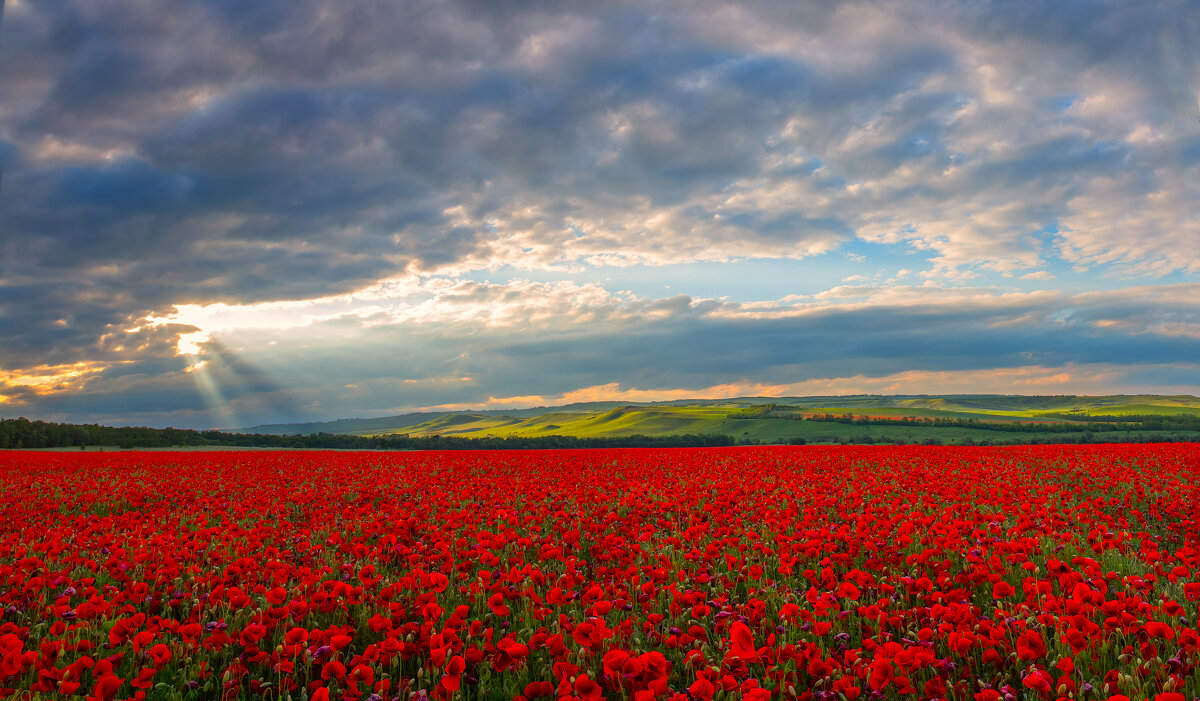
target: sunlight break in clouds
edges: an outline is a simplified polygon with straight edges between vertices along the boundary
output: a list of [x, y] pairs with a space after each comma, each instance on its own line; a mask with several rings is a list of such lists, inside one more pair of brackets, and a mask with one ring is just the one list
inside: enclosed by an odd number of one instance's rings
[[11, 401], [5, 389], [30, 391], [36, 393], [48, 393], [76, 389], [87, 377], [103, 370], [104, 365], [83, 362], [66, 365], [47, 365], [31, 368], [22, 372], [8, 372], [0, 370], [0, 402]]

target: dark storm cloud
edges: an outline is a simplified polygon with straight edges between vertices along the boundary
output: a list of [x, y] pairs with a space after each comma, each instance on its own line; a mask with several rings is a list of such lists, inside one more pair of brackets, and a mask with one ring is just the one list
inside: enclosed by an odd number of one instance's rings
[[0, 168], [8, 170], [14, 168], [19, 158], [20, 152], [18, 147], [13, 143], [0, 139]]
[[[594, 43], [560, 85], [505, 63], [531, 28], [552, 28], [565, 11], [492, 14], [493, 24], [464, 20], [473, 9], [414, 4], [344, 6], [331, 13], [320, 3], [156, 7], [127, 2], [80, 8], [70, 4], [23, 5], [6, 31], [5, 53], [40, 56], [42, 62], [5, 63], [18, 79], [7, 129], [36, 154], [6, 182], [5, 270], [41, 290], [13, 290], [31, 315], [51, 316], [56, 306], [80, 306], [61, 289], [84, 277], [123, 300], [86, 325], [127, 324], [169, 303], [214, 300], [238, 301], [311, 295], [348, 289], [413, 266], [430, 267], [454, 263], [480, 251], [482, 227], [449, 223], [442, 210], [465, 202], [477, 217], [513, 198], [513, 187], [567, 191], [594, 157], [588, 135], [591, 112], [661, 93], [677, 72], [719, 65], [723, 57], [673, 42], [658, 46], [658, 30], [643, 30], [612, 57]], [[638, 137], [606, 171], [614, 196], [648, 192], [667, 202], [685, 200], [697, 181], [728, 178], [753, 168], [754, 152], [745, 133], [727, 129], [742, 110], [760, 123], [771, 111], [752, 110], [735, 94], [718, 109], [702, 109], [705, 94], [665, 106], [679, 133], [668, 144]], [[729, 81], [768, 91], [786, 80], [752, 82], [764, 72], [749, 65], [732, 70]], [[32, 350], [64, 346], [62, 335], [24, 340]], [[620, 28], [599, 25], [607, 43]], [[567, 208], [551, 201], [549, 209], [563, 217]], [[117, 276], [95, 272], [106, 266], [120, 268]], [[631, 14], [623, 24], [638, 25], [645, 19]], [[23, 318], [10, 323], [32, 329]]]

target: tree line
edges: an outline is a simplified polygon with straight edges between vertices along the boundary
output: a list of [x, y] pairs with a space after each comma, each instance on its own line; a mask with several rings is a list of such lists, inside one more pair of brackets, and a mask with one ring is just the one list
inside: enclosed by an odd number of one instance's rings
[[[873, 436], [868, 433], [850, 436], [812, 436], [808, 438], [799, 437], [784, 441], [791, 445], [820, 444], [859, 445], [879, 445], [892, 444], [896, 445], [959, 446], [990, 446], [1086, 444], [1116, 443], [1127, 444], [1156, 443], [1197, 442], [1198, 437], [1194, 434], [1183, 434], [1177, 433], [1098, 435], [1086, 432], [1071, 434], [1048, 434], [1018, 437], [975, 438], [965, 436], [953, 441], [944, 440], [938, 437], [927, 437], [915, 440], [894, 436]], [[758, 445], [760, 441], [750, 439], [739, 442], [745, 445]]]
[[45, 448], [64, 448], [94, 446], [114, 446], [124, 448], [211, 447], [246, 447], [408, 450], [559, 448], [594, 448], [641, 447], [652, 448], [729, 446], [734, 444], [733, 438], [726, 435], [681, 435], [649, 436], [643, 435], [592, 437], [550, 436], [528, 437], [515, 436], [470, 438], [455, 436], [424, 436], [394, 435], [362, 436], [322, 433], [302, 435], [246, 434], [171, 428], [113, 427], [94, 424], [70, 424], [30, 420], [22, 417], [14, 419], [0, 419], [0, 449]]
[[877, 417], [827, 414], [811, 415], [786, 415], [790, 418], [818, 422], [831, 422], [847, 424], [939, 428], [966, 428], [990, 431], [1016, 433], [1051, 433], [1106, 432], [1140, 430], [1200, 430], [1200, 416], [1187, 414], [1149, 415], [1135, 415], [1115, 417], [1069, 417], [1087, 425], [1055, 422], [985, 421], [971, 418], [913, 417]]
[[[125, 427], [33, 421], [23, 418], [0, 419], [0, 449], [59, 448], [110, 446], [125, 448], [216, 447], [308, 449], [445, 450], [555, 448], [644, 448], [711, 447], [760, 444], [758, 439], [720, 434], [651, 435], [576, 437], [559, 435], [531, 437], [487, 437], [386, 435], [364, 436], [323, 433], [300, 435], [251, 434], [169, 428]], [[873, 425], [936, 428], [970, 428], [1027, 435], [976, 441], [966, 436], [957, 443], [964, 445], [995, 445], [1059, 443], [1196, 441], [1197, 435], [1177, 432], [1200, 430], [1200, 418], [1187, 415], [1145, 416], [1146, 422], [1089, 422], [1084, 424], [990, 423], [973, 419], [917, 418], [877, 418], [827, 414], [814, 416], [796, 415], [797, 419], [869, 426]], [[898, 437], [872, 436], [865, 432], [855, 436], [808, 436], [782, 440], [797, 445], [808, 443], [870, 444], [910, 442]], [[941, 438], [925, 437], [914, 442], [930, 444], [944, 444]], [[1130, 430], [1157, 431], [1152, 435], [1131, 435]]]

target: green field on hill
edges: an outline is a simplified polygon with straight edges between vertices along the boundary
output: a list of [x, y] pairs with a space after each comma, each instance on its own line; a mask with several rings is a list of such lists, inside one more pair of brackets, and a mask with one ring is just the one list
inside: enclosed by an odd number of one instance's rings
[[1200, 399], [1189, 396], [1038, 397], [987, 395], [949, 395], [945, 396], [759, 397], [643, 403], [598, 402], [508, 410], [426, 412], [368, 419], [345, 419], [320, 423], [261, 426], [231, 431], [62, 424], [17, 418], [0, 420], [0, 448], [86, 449], [90, 446], [137, 448], [207, 447], [250, 448], [262, 447], [387, 450], [718, 446], [738, 444], [994, 444], [1200, 441]]
[[[781, 415], [846, 414], [884, 418], [916, 417], [925, 419], [976, 420], [983, 422], [1055, 422], [1087, 423], [1093, 417], [1164, 416], [1200, 416], [1200, 398], [1189, 395], [1038, 396], [1011, 395], [854, 395], [848, 396], [778, 397], [745, 397], [713, 400], [699, 399], [636, 403], [613, 401], [505, 410], [424, 412], [365, 419], [343, 419], [325, 422], [263, 425], [231, 430], [243, 432], [285, 435], [324, 433], [339, 435], [613, 435], [729, 432], [772, 439], [788, 431], [812, 432], [811, 427], [775, 426]], [[771, 407], [767, 413], [756, 418], [739, 415], [738, 411], [762, 412]]]
[[[506, 412], [491, 411], [404, 415], [384, 429], [384, 419], [371, 420], [372, 425], [345, 432], [354, 435], [456, 436], [465, 438], [570, 436], [584, 438], [609, 436], [726, 435], [745, 443], [842, 443], [868, 439], [912, 443], [1009, 442], [1053, 437], [1069, 440], [1085, 440], [1094, 433], [1104, 435], [1106, 440], [1142, 440], [1166, 435], [1200, 439], [1200, 399], [1193, 397], [1013, 397], [968, 395], [945, 397], [858, 397], [752, 398], [647, 404], [570, 406]], [[1166, 425], [1146, 423], [1141, 418], [1168, 420]], [[340, 421], [345, 428], [353, 421]]]

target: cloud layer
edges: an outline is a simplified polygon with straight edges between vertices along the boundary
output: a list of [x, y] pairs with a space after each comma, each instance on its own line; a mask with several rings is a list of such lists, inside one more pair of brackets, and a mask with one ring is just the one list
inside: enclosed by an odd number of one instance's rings
[[47, 415], [111, 416], [129, 424], [156, 419], [176, 425], [232, 425], [325, 416], [372, 416], [421, 408], [514, 407], [600, 399], [634, 400], [716, 396], [861, 393], [1014, 392], [1036, 394], [1128, 392], [1200, 392], [1200, 285], [1155, 286], [1069, 295], [1054, 291], [999, 293], [964, 287], [848, 287], [770, 302], [746, 303], [676, 297], [651, 300], [609, 293], [596, 286], [515, 281], [505, 285], [436, 278], [416, 285], [382, 285], [353, 295], [261, 305], [183, 307], [174, 315], [152, 320], [162, 328], [207, 328], [209, 337], [198, 354], [115, 366], [63, 380], [83, 392], [42, 392], [32, 386], [24, 400]]
[[[522, 396], [559, 397], [594, 386], [615, 392], [697, 390], [740, 383], [787, 387], [812, 380], [1023, 367], [1111, 367], [1123, 386], [1188, 384], [1197, 319], [1183, 297], [1200, 275], [1200, 15], [1187, 3], [709, 3], [320, 2], [313, 0], [171, 3], [7, 0], [0, 36], [0, 389], [13, 411], [161, 423], [173, 416], [212, 426], [202, 389], [177, 355], [180, 333], [239, 374], [233, 355], [272, 367], [306, 344], [333, 359], [347, 348], [401, 343], [412, 366], [366, 355], [340, 378], [361, 394], [277, 379], [253, 386], [271, 420]], [[835, 252], [860, 260], [864, 244], [910, 258], [908, 277], [876, 289], [834, 288], [818, 299], [697, 301], [704, 291], [660, 299], [574, 281], [582, 270], [757, 258], [796, 258], [799, 276]], [[1032, 293], [1066, 271], [1079, 277], [1068, 291]], [[516, 270], [519, 279], [503, 286], [479, 281], [485, 271]], [[1143, 287], [1108, 299], [1115, 275]], [[674, 358], [680, 347], [707, 350], [708, 358]], [[866, 256], [862, 279], [875, 279], [880, 264]], [[471, 361], [452, 360], [451, 345], [462, 344]]]

